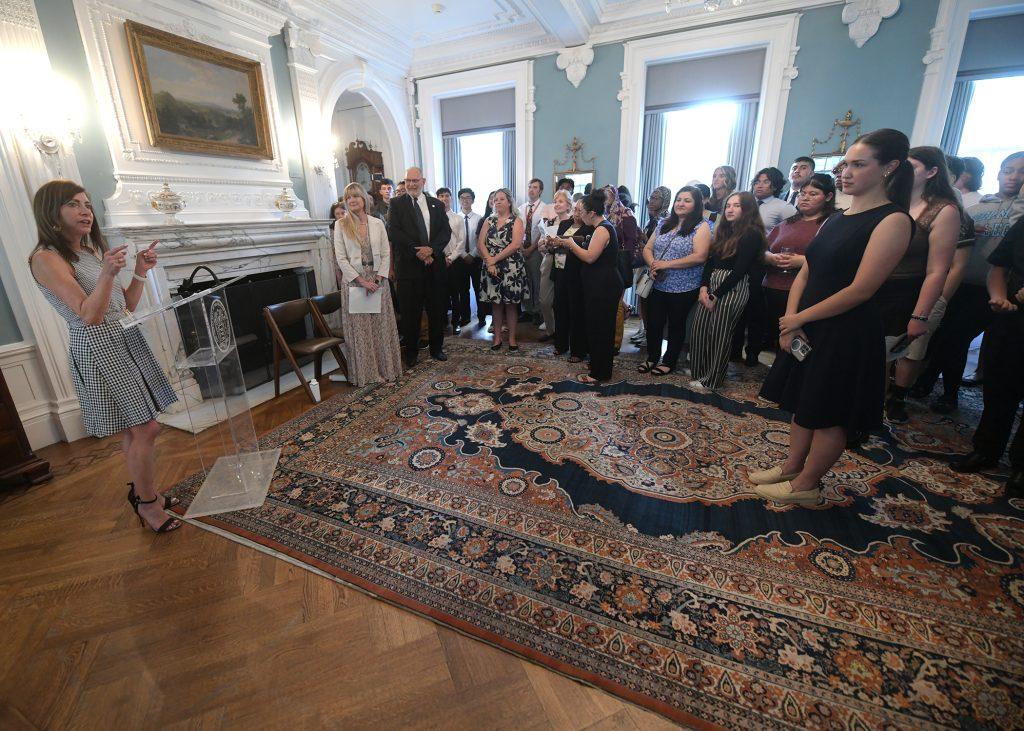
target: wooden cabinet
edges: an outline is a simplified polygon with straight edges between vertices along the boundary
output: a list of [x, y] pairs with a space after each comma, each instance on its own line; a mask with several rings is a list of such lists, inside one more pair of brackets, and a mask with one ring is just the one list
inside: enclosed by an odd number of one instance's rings
[[32, 451], [12, 398], [1, 370], [0, 373], [0, 485], [34, 485], [52, 478], [49, 463], [37, 457]]

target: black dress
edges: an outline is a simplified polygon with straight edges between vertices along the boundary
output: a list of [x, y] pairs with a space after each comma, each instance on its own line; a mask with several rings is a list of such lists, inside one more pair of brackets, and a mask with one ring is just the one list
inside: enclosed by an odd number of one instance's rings
[[[583, 359], [588, 355], [581, 273], [583, 262], [571, 253], [566, 253], [564, 266], [561, 270], [552, 266], [552, 277], [555, 283], [553, 308], [555, 317], [555, 351], [560, 354], [568, 350], [572, 356]], [[562, 236], [576, 225], [571, 218], [559, 223], [558, 235]], [[595, 229], [583, 223], [572, 235], [590, 237]]]
[[[872, 298], [847, 312], [808, 324], [803, 328], [812, 350], [802, 363], [788, 353], [780, 353], [763, 384], [760, 395], [792, 413], [796, 424], [807, 429], [821, 429], [839, 426], [850, 432], [870, 430], [881, 426], [885, 391], [885, 351], [884, 330], [877, 302]], [[827, 220], [806, 252], [809, 275], [798, 309], [803, 310], [824, 300], [852, 283], [874, 228], [889, 214], [906, 211], [891, 203], [853, 215], [836, 214]]]
[[590, 376], [598, 381], [608, 380], [612, 375], [617, 312], [624, 290], [624, 285], [618, 264], [619, 251], [615, 227], [605, 219], [598, 227], [607, 230], [609, 241], [594, 263], [582, 263], [581, 274], [587, 338], [590, 354]]

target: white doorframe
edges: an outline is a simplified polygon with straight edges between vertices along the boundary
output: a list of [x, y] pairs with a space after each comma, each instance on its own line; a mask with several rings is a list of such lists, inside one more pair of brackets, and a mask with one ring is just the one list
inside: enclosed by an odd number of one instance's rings
[[428, 189], [435, 190], [444, 183], [445, 178], [440, 111], [440, 101], [444, 99], [509, 88], [514, 88], [515, 101], [516, 165], [516, 191], [526, 191], [526, 181], [532, 178], [534, 93], [532, 74], [533, 61], [522, 61], [418, 80], [417, 120], [422, 148], [422, 166]]
[[633, 189], [638, 191], [646, 90], [647, 67], [652, 64], [719, 55], [764, 48], [765, 54], [752, 164], [753, 170], [776, 164], [780, 151], [791, 83], [798, 73], [795, 63], [800, 14], [795, 13], [763, 19], [740, 22], [626, 42], [622, 86], [618, 98], [622, 104], [618, 180]]
[[931, 45], [923, 60], [926, 67], [911, 139], [911, 145], [938, 145], [941, 139], [964, 44], [969, 22], [975, 18], [996, 17], [1024, 12], [1024, 4], [1019, 0], [941, 0], [935, 24], [931, 31]]

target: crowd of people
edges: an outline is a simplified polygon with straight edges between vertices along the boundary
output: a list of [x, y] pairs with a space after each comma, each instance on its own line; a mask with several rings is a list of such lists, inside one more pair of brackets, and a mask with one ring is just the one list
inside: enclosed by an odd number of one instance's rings
[[[414, 365], [422, 340], [421, 313], [425, 307], [431, 356], [445, 359], [438, 331], [458, 334], [471, 323], [474, 297], [479, 329], [491, 318], [492, 350], [519, 350], [518, 327], [524, 320], [536, 325], [558, 355], [590, 367], [577, 380], [588, 384], [608, 381], [621, 342], [627, 290], [633, 290], [641, 324], [632, 341], [644, 353], [637, 371], [659, 377], [683, 370], [693, 391], [708, 392], [722, 387], [731, 360], [750, 366], [769, 365], [761, 395], [793, 413], [792, 448], [785, 465], [751, 476], [760, 494], [780, 502], [818, 501], [818, 482], [845, 447], [858, 444], [883, 423], [908, 421], [907, 398], [928, 399], [941, 375], [942, 391], [928, 407], [940, 414], [954, 410], [971, 342], [985, 331], [979, 372], [984, 371], [986, 409], [971, 454], [953, 464], [954, 470], [977, 471], [997, 465], [1008, 441], [1024, 378], [1018, 353], [1005, 343], [1021, 318], [1016, 308], [1024, 296], [1014, 268], [1012, 225], [1023, 215], [1024, 152], [1008, 156], [997, 173], [998, 192], [980, 195], [984, 170], [977, 158], [955, 158], [930, 145], [911, 148], [903, 132], [880, 130], [861, 137], [834, 170], [817, 173], [811, 156], [796, 157], [787, 176], [775, 166], [758, 170], [744, 192], [732, 166], [715, 168], [709, 186], [695, 180], [674, 193], [660, 185], [647, 195], [645, 226], [641, 226], [628, 188], [613, 185], [577, 192], [571, 179], [560, 180], [548, 203], [541, 179], [530, 180], [526, 200], [518, 206], [508, 188], [490, 192], [483, 217], [473, 212], [476, 196], [472, 189], [436, 191], [449, 223], [422, 205], [425, 233], [394, 211], [400, 188], [417, 201], [425, 183], [418, 168], [411, 168], [399, 186], [386, 179], [372, 197], [372, 209], [386, 221], [393, 247], [426, 240], [432, 257], [412, 272], [396, 272], [401, 315], [405, 363]], [[1015, 438], [1009, 487], [1021, 491], [1024, 437]], [[420, 295], [425, 277], [435, 284], [430, 302]]]
[[[724, 165], [712, 171], [710, 186], [694, 180], [674, 193], [660, 185], [648, 194], [643, 228], [628, 189], [611, 185], [577, 192], [572, 179], [559, 180], [550, 202], [544, 202], [544, 182], [533, 178], [521, 205], [507, 187], [489, 193], [482, 217], [473, 211], [477, 193], [468, 188], [427, 193], [421, 169], [412, 167], [398, 184], [385, 178], [371, 192], [352, 182], [330, 209], [351, 381], [357, 385], [396, 380], [425, 347], [433, 359], [445, 362], [444, 338], [472, 324], [474, 299], [478, 326], [492, 332], [491, 351], [519, 350], [519, 323], [528, 319], [570, 364], [587, 364], [579, 382], [592, 385], [611, 380], [626, 315], [625, 292], [633, 289], [642, 325], [632, 341], [645, 352], [637, 370], [659, 378], [684, 369], [694, 391], [709, 392], [722, 386], [730, 359], [751, 366], [770, 364], [760, 395], [792, 414], [789, 452], [783, 463], [748, 475], [756, 493], [774, 502], [810, 505], [820, 501], [820, 481], [847, 447], [884, 423], [908, 420], [906, 398], [928, 399], [941, 376], [943, 390], [929, 405], [937, 414], [956, 410], [971, 342], [985, 333], [975, 380], [983, 382], [983, 413], [973, 437], [973, 452], [951, 463], [961, 473], [996, 467], [1006, 450], [1024, 389], [1024, 151], [1011, 154], [1000, 164], [995, 194], [980, 195], [985, 170], [977, 159], [952, 157], [935, 147], [911, 147], [903, 132], [883, 128], [859, 137], [831, 173], [817, 172], [809, 155], [793, 160], [788, 178], [775, 166], [759, 170], [743, 191], [734, 168]], [[181, 525], [165, 511], [177, 501], [158, 492], [153, 475], [157, 416], [177, 398], [142, 335], [117, 323], [139, 303], [146, 274], [157, 262], [156, 246], [137, 252], [130, 286], [119, 285], [118, 274], [129, 264], [126, 247], [108, 248], [83, 187], [57, 179], [39, 188], [33, 201], [39, 240], [29, 262], [42, 294], [68, 323], [71, 373], [90, 435], [120, 434], [131, 479], [128, 500], [143, 524], [160, 533]], [[1024, 494], [1024, 429], [1018, 428], [1010, 449], [1009, 493]], [[370, 312], [349, 313], [349, 303], [362, 290], [378, 303]]]

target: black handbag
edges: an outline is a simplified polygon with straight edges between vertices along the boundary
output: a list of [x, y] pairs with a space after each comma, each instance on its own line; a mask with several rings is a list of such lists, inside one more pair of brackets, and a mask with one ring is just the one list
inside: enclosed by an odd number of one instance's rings
[[[193, 270], [189, 277], [184, 280], [178, 287], [176, 291], [180, 297], [186, 298], [194, 294], [214, 287], [219, 285], [221, 281], [213, 271], [208, 266], [200, 265]], [[195, 282], [195, 276], [203, 269], [211, 275], [212, 281]]]

